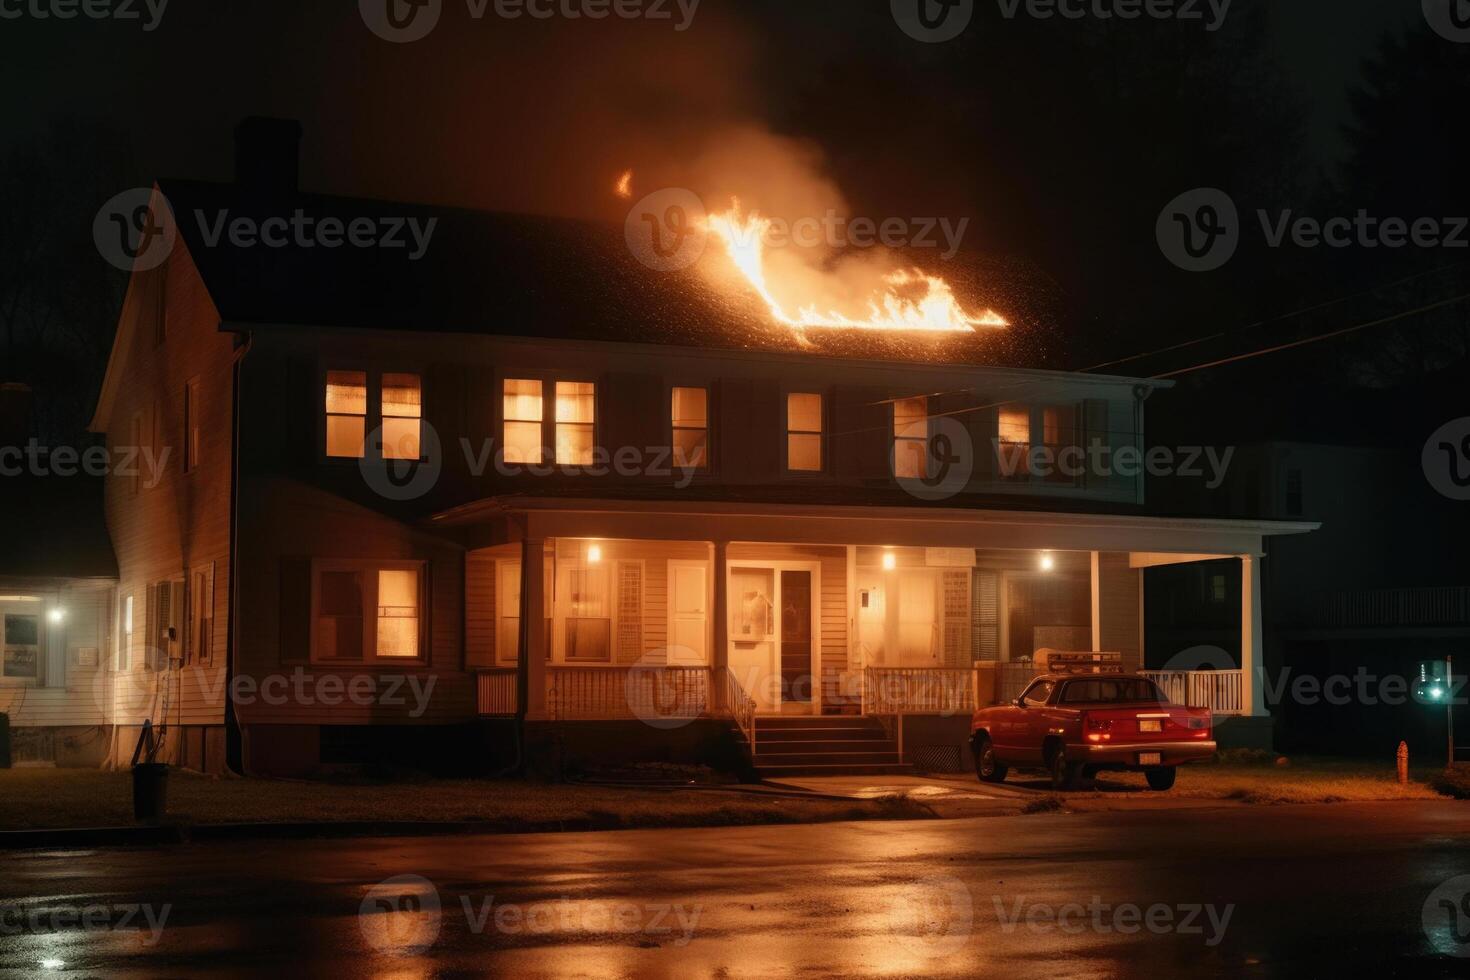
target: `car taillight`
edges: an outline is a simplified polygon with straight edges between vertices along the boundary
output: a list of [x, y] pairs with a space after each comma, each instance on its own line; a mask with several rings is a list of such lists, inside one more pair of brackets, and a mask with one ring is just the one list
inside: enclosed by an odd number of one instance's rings
[[1098, 718], [1088, 716], [1085, 720], [1086, 739], [1093, 742], [1111, 740], [1112, 719]]
[[1209, 737], [1211, 725], [1211, 718], [1207, 715], [1192, 715], [1187, 720], [1188, 726], [1192, 731], [1193, 737], [1202, 738]]

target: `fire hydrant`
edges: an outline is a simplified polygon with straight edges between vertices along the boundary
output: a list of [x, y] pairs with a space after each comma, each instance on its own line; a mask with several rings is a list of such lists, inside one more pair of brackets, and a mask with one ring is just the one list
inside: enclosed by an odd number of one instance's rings
[[1406, 741], [1401, 741], [1396, 754], [1397, 760], [1397, 774], [1398, 782], [1402, 785], [1407, 784], [1408, 780], [1408, 747]]

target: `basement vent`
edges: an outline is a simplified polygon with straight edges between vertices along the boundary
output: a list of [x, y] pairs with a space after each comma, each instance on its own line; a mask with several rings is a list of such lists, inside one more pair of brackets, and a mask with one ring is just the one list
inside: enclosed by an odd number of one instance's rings
[[963, 771], [961, 748], [956, 745], [933, 745], [917, 747], [910, 752], [914, 768], [924, 772], [956, 773]]

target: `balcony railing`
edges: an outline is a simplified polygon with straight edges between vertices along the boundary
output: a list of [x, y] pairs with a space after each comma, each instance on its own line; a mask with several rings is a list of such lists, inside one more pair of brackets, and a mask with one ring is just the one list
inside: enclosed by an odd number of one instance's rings
[[547, 709], [553, 719], [580, 720], [692, 718], [711, 714], [710, 668], [701, 666], [635, 666], [552, 666], [547, 668]]
[[1209, 708], [1215, 715], [1241, 715], [1246, 713], [1243, 698], [1242, 670], [1237, 669], [1223, 670], [1165, 671], [1141, 671], [1144, 675], [1150, 677], [1171, 701], [1189, 706]]
[[974, 710], [975, 678], [973, 668], [882, 668], [868, 667], [863, 672], [863, 708], [865, 713], [880, 715], [907, 713], [949, 715], [970, 713]]
[[1325, 627], [1454, 626], [1470, 626], [1470, 587], [1425, 587], [1334, 592], [1315, 596], [1303, 605], [1299, 618], [1301, 625]]

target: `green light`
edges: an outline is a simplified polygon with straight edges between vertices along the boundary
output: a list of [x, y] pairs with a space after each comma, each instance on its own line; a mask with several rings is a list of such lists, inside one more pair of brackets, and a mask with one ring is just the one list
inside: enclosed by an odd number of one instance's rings
[[1442, 693], [1442, 689], [1439, 687], [1433, 687], [1430, 691], [1431, 698], [1437, 699], [1441, 697]]

